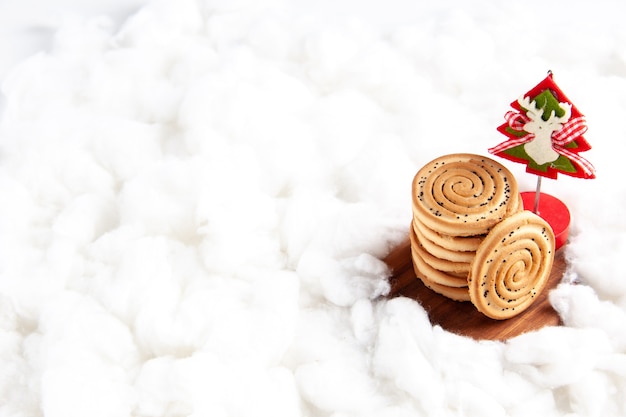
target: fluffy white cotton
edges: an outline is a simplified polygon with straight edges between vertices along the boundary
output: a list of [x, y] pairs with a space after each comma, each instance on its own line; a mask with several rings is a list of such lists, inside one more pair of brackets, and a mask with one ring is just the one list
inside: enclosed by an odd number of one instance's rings
[[[109, 3], [109, 13], [83, 12], [75, 1], [58, 2], [58, 8], [0, 5], [0, 34], [21, 34], [0, 56], [3, 97], [0, 112], [0, 415], [13, 416], [390, 416], [621, 416], [626, 412], [626, 277], [623, 269], [626, 187], [621, 181], [626, 129], [621, 122], [626, 106], [626, 38], [620, 5], [602, 0], [591, 10], [578, 0], [563, 6], [535, 1], [522, 4], [467, 4], [454, 0], [430, 4], [393, 0], [383, 7], [353, 2], [155, 0], [130, 13], [140, 2]], [[512, 100], [543, 78], [548, 69], [589, 120], [587, 137], [594, 149], [584, 154], [597, 166], [597, 180], [585, 181], [564, 177], [543, 183], [544, 190], [564, 200], [572, 214], [565, 279], [549, 296], [564, 325], [528, 333], [504, 342], [471, 340], [430, 324], [426, 310], [407, 298], [387, 299], [389, 270], [382, 260], [406, 235], [411, 216], [410, 185], [415, 171], [433, 157], [452, 152], [482, 152], [503, 140], [495, 130]], [[535, 178], [510, 165], [523, 189], [534, 188]]]
[[432, 330], [425, 312], [406, 300], [395, 300], [390, 302], [384, 307], [387, 311], [379, 327], [373, 366], [377, 376], [388, 381], [395, 390], [405, 393], [420, 405], [418, 410], [428, 415], [441, 413], [444, 405], [444, 386], [441, 380], [441, 375], [436, 369], [436, 364], [432, 361], [433, 355]]
[[622, 352], [626, 349], [626, 312], [618, 306], [607, 301], [600, 301], [598, 297], [590, 287], [584, 286], [562, 284], [550, 293], [550, 300], [555, 309], [559, 312], [564, 323], [570, 326], [580, 328], [599, 328], [604, 330], [617, 351]]

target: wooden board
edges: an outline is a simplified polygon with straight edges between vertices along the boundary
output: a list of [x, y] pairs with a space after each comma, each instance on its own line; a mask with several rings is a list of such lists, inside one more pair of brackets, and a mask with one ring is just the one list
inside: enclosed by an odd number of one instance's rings
[[385, 260], [393, 273], [390, 279], [391, 289], [390, 297], [399, 296], [409, 297], [418, 301], [426, 310], [433, 325], [438, 325], [451, 332], [477, 339], [504, 340], [528, 331], [536, 330], [545, 326], [555, 326], [560, 325], [560, 318], [549, 302], [547, 297], [550, 289], [555, 287], [560, 281], [565, 270], [565, 263], [562, 250], [557, 251], [549, 280], [544, 290], [534, 303], [525, 311], [519, 315], [507, 320], [494, 320], [485, 316], [477, 310], [471, 302], [457, 302], [436, 293], [426, 287], [414, 273], [411, 256], [410, 240], [407, 238], [403, 243], [395, 248]]

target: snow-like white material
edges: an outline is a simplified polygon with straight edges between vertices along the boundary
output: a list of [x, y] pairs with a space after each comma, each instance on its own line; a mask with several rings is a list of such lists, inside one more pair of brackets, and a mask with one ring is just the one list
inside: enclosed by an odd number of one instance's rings
[[[626, 414], [626, 226], [623, 158], [626, 153], [626, 33], [619, 1], [569, 2], [567, 8], [534, 0], [521, 3], [414, 2], [390, 1], [379, 12], [358, 2], [321, 2], [156, 0], [117, 25], [113, 19], [90, 16], [55, 20], [50, 46], [9, 71], [11, 57], [2, 59], [4, 104], [0, 132], [0, 416], [377, 416], [618, 416]], [[583, 155], [596, 164], [598, 179], [586, 181], [564, 177], [544, 183], [544, 190], [564, 200], [572, 212], [571, 239], [565, 250], [569, 267], [563, 283], [549, 295], [566, 326], [524, 334], [505, 343], [470, 340], [432, 326], [420, 304], [405, 298], [387, 300], [387, 269], [381, 259], [406, 236], [411, 214], [410, 184], [415, 171], [433, 157], [452, 152], [482, 153], [504, 139], [495, 131], [511, 101], [542, 79], [551, 68], [558, 83], [587, 117], [590, 129], [586, 137], [594, 148]], [[535, 178], [509, 163], [523, 189], [533, 189]]]

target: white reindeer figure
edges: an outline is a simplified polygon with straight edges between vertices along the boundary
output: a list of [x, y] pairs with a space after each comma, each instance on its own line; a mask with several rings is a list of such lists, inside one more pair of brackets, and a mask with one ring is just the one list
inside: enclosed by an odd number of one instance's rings
[[559, 102], [559, 107], [565, 112], [561, 117], [557, 117], [553, 109], [547, 121], [542, 119], [543, 113], [543, 108], [538, 110], [536, 100], [531, 102], [529, 97], [519, 97], [518, 102], [522, 108], [527, 110], [526, 116], [530, 119], [524, 126], [524, 130], [535, 135], [532, 140], [524, 144], [524, 149], [528, 155], [539, 165], [555, 161], [560, 155], [552, 148], [552, 134], [561, 130], [563, 126], [569, 119], [571, 115], [571, 104]]

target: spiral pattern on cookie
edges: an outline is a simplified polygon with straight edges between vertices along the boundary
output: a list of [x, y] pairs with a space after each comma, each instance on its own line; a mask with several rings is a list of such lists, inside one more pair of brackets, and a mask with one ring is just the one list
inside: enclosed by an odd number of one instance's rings
[[413, 180], [413, 204], [414, 214], [428, 227], [439, 232], [456, 236], [468, 236], [485, 234], [496, 224], [510, 214], [519, 210], [519, 195], [516, 182], [509, 170], [494, 160], [483, 156], [470, 154], [452, 154], [435, 159], [420, 169]]
[[507, 218], [493, 228], [478, 249], [468, 278], [470, 298], [477, 309], [487, 316], [496, 319], [507, 319], [520, 313], [530, 306], [543, 289], [549, 277], [554, 259], [555, 239], [551, 227], [540, 217], [529, 211], [522, 211]]

